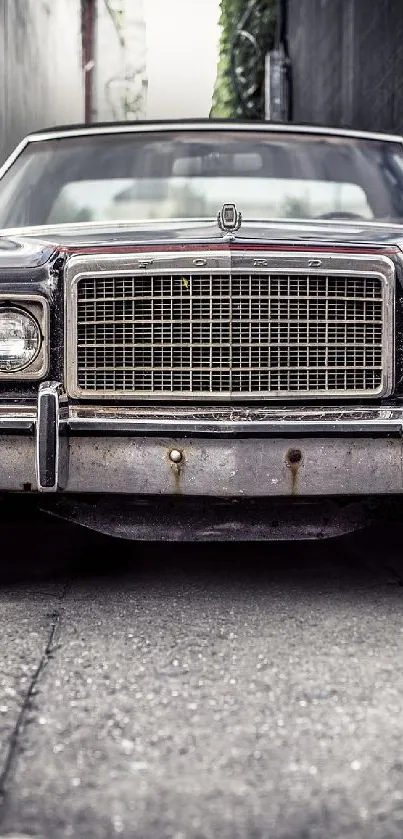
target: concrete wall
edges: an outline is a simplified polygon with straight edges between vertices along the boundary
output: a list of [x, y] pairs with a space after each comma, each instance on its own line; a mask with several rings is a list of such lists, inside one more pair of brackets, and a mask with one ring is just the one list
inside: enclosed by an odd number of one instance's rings
[[0, 162], [9, 153], [25, 134], [38, 128], [84, 120], [84, 100], [82, 62], [81, 17], [81, 0], [0, 0]]
[[134, 120], [144, 118], [145, 114], [147, 85], [146, 80], [146, 36], [143, 0], [97, 0], [97, 14], [93, 79], [93, 104], [92, 121], [96, 122], [122, 120]]

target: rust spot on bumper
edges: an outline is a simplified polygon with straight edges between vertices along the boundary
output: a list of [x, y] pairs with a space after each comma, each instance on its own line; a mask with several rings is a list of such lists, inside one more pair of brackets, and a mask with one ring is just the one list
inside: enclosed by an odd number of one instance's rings
[[302, 453], [300, 449], [296, 449], [292, 448], [287, 451], [286, 456], [286, 466], [290, 469], [291, 475], [291, 494], [296, 495], [298, 491], [298, 485], [299, 469], [302, 462]]

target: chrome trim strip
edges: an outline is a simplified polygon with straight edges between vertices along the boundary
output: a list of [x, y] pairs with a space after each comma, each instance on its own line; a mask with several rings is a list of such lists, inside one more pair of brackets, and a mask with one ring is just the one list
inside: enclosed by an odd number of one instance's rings
[[[81, 233], [87, 231], [92, 234], [101, 234], [108, 230], [108, 244], [111, 245], [110, 230], [117, 231], [132, 231], [135, 238], [134, 228], [143, 226], [150, 227], [150, 219], [137, 219], [133, 221], [127, 221], [115, 220], [110, 223], [96, 222], [80, 222], [43, 225], [33, 225], [25, 227], [9, 228], [0, 228], [0, 235], [38, 236], [67, 231], [69, 236], [77, 232]], [[199, 227], [204, 229], [210, 225], [212, 233], [216, 232], [217, 238], [221, 235], [217, 227], [217, 221], [214, 217], [186, 218], [160, 218], [152, 221], [153, 232], [164, 227], [186, 229], [194, 225], [195, 233]], [[133, 243], [124, 241], [124, 242], [113, 242], [118, 247], [129, 247]], [[389, 229], [392, 225], [381, 222], [377, 224], [383, 225]], [[96, 247], [98, 243], [92, 242], [88, 247]], [[263, 226], [271, 222], [258, 222]], [[402, 230], [402, 225], [395, 226]], [[293, 221], [287, 218], [287, 223]], [[276, 221], [280, 224], [281, 220]]]
[[248, 123], [201, 121], [188, 122], [170, 121], [158, 123], [128, 124], [123, 123], [99, 126], [81, 126], [64, 129], [49, 129], [39, 133], [32, 133], [28, 135], [25, 142], [38, 142], [46, 140], [93, 135], [129, 133], [161, 133], [171, 131], [177, 132], [200, 131], [210, 132], [221, 131], [227, 132], [270, 133], [297, 133], [313, 135], [341, 137], [361, 139], [380, 140], [387, 142], [403, 142], [402, 135], [388, 134], [330, 127], [294, 125], [295, 124]]
[[92, 434], [117, 432], [123, 436], [127, 433], [139, 435], [152, 431], [162, 436], [191, 433], [195, 436], [208, 431], [219, 435], [245, 433], [249, 436], [270, 434], [309, 433], [329, 433], [339, 435], [399, 433], [403, 435], [403, 407], [381, 408], [325, 408], [316, 410], [295, 408], [266, 410], [257, 408], [225, 408], [215, 407], [192, 411], [185, 408], [172, 407], [151, 409], [118, 407], [95, 408], [90, 406], [66, 405], [60, 383], [45, 382], [39, 387], [38, 408], [25, 411], [25, 416], [19, 416], [18, 407], [7, 406], [0, 418], [0, 433], [6, 434], [9, 430], [34, 431], [40, 422], [39, 409], [43, 395], [51, 393], [58, 401], [59, 430], [68, 429], [74, 433], [85, 431]]
[[239, 436], [252, 437], [291, 436], [301, 437], [308, 436], [330, 436], [335, 437], [387, 435], [403, 437], [403, 420], [375, 420], [361, 421], [357, 420], [343, 421], [255, 421], [246, 422], [238, 421], [231, 422], [200, 420], [163, 420], [88, 418], [70, 417], [67, 421], [68, 430], [74, 433], [87, 433], [94, 436], [112, 434], [135, 436], [161, 436], [166, 437], [188, 435], [195, 437], [213, 436], [228, 437]]
[[318, 254], [314, 252], [303, 253], [278, 251], [262, 255], [261, 251], [233, 251], [229, 249], [224, 251], [158, 252], [149, 251], [139, 254], [101, 254], [72, 256], [67, 262], [65, 289], [65, 354], [66, 390], [70, 396], [95, 401], [134, 398], [148, 402], [152, 399], [159, 402], [174, 400], [180, 402], [205, 402], [213, 399], [221, 402], [260, 401], [271, 401], [280, 399], [289, 402], [324, 399], [358, 399], [358, 391], [298, 392], [293, 394], [282, 392], [232, 395], [215, 393], [205, 394], [159, 393], [153, 392], [137, 393], [102, 391], [87, 391], [77, 386], [77, 284], [85, 276], [93, 277], [168, 274], [185, 271], [193, 273], [197, 264], [197, 274], [210, 274], [215, 272], [284, 274], [288, 275], [304, 273], [313, 275], [372, 277], [380, 279], [384, 286], [383, 305], [383, 340], [382, 357], [384, 361], [382, 384], [378, 389], [359, 393], [360, 398], [368, 399], [390, 395], [393, 388], [395, 270], [393, 263], [388, 257], [380, 255], [348, 255], [331, 252]]
[[[330, 228], [334, 230], [335, 226], [340, 232], [340, 243], [343, 243], [345, 238], [349, 239], [352, 229], [394, 230], [402, 232], [403, 224], [373, 220], [363, 220], [358, 223], [339, 219], [321, 219], [319, 223], [313, 219], [282, 218], [250, 218], [243, 216], [242, 231], [237, 232], [237, 239], [244, 242], [249, 241], [243, 234], [248, 229], [268, 229], [274, 234], [276, 227], [283, 230], [285, 226], [289, 228], [288, 241], [295, 245], [295, 232], [308, 231], [311, 239], [317, 229]], [[110, 223], [96, 222], [81, 222], [52, 224], [0, 229], [0, 236], [9, 236], [13, 235], [26, 236], [50, 235], [64, 232], [71, 236], [76, 232], [81, 233], [86, 232], [99, 235], [106, 234], [109, 238], [98, 242], [84, 243], [82, 247], [103, 247], [111, 244], [110, 231], [128, 231], [133, 233], [133, 241], [113, 242], [115, 247], [129, 247], [134, 244], [135, 230], [139, 227], [151, 228], [150, 219], [137, 219], [133, 221], [114, 220]], [[217, 225], [217, 219], [212, 217], [179, 218], [161, 218], [153, 220], [152, 225], [153, 232], [163, 229], [188, 229], [193, 226], [195, 239], [199, 228], [205, 230], [210, 226], [212, 235], [217, 238], [216, 245], [225, 242], [225, 238], [219, 239], [222, 234]], [[381, 246], [379, 241], [365, 242], [364, 248], [373, 248], [375, 254], [378, 249], [396, 248], [398, 241], [394, 240]], [[352, 242], [349, 246], [359, 250], [358, 242]]]
[[16, 147], [3, 164], [0, 168], [0, 179], [3, 177], [20, 155], [27, 146], [29, 142], [29, 137], [25, 137]]
[[[300, 436], [307, 435], [353, 436], [392, 435], [403, 436], [403, 407], [379, 408], [353, 408], [293, 409], [225, 408], [215, 407], [192, 411], [182, 407], [146, 409], [129, 407], [102, 407], [98, 409], [90, 406], [67, 405], [60, 383], [46, 382], [40, 385], [37, 409], [26, 410], [25, 416], [18, 416], [18, 406], [6, 406], [0, 416], [0, 434], [6, 434], [10, 431], [36, 432], [41, 422], [40, 409], [43, 396], [51, 394], [58, 402], [59, 438], [63, 439], [63, 432], [84, 433], [95, 436], [111, 434], [141, 436], [156, 435], [161, 437], [183, 435], [202, 436], [206, 434], [221, 436]], [[35, 457], [39, 468], [38, 450]], [[59, 462], [60, 458], [60, 443], [59, 439]]]
[[26, 433], [33, 433], [36, 427], [36, 414], [30, 419], [26, 418], [0, 417], [0, 435], [17, 432]]

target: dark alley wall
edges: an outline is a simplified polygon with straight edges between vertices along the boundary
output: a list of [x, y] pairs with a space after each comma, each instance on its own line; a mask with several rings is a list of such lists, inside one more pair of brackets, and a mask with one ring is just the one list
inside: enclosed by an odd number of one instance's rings
[[293, 96], [292, 117], [295, 122], [309, 122], [349, 126], [354, 128], [403, 132], [403, 0], [314, 0], [288, 0], [288, 45], [292, 64]]

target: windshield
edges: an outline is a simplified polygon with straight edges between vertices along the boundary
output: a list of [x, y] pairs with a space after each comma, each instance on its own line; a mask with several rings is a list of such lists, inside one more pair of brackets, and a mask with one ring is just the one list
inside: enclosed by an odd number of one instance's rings
[[31, 142], [0, 181], [0, 228], [87, 222], [102, 222], [215, 217], [223, 203], [236, 203], [245, 219], [355, 219], [403, 222], [403, 146], [397, 142], [326, 136], [300, 133], [223, 131], [201, 131], [117, 133]]

